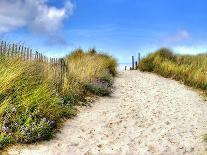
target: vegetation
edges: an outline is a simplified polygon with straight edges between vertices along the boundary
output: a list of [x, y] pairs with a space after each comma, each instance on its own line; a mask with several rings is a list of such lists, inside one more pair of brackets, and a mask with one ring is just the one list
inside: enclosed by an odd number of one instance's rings
[[79, 48], [64, 58], [66, 63], [67, 69], [64, 75], [64, 81], [61, 90], [57, 90], [57, 76], [56, 71], [58, 69], [45, 62], [29, 61], [24, 61], [18, 58], [12, 58], [4, 56], [0, 56], [0, 134], [0, 149], [4, 148], [7, 144], [16, 143], [31, 143], [39, 140], [43, 140], [51, 138], [57, 127], [62, 122], [64, 118], [69, 118], [75, 116], [77, 112], [75, 106], [80, 105], [79, 102], [86, 102], [86, 97], [91, 94], [100, 95], [109, 95], [111, 91], [110, 88], [112, 84], [112, 78], [116, 73], [116, 60], [105, 54], [97, 53], [95, 49], [85, 52]]
[[[153, 72], [165, 77], [170, 78], [172, 78], [176, 80], [181, 81], [186, 85], [199, 89], [201, 89], [206, 95], [207, 93], [207, 68], [206, 70], [207, 62], [207, 54], [189, 55], [181, 55], [175, 54], [168, 49], [164, 48], [158, 50], [154, 53], [150, 54], [145, 58], [142, 60], [138, 67], [141, 71], [144, 71]], [[207, 142], [207, 133], [204, 137], [204, 141]]]
[[206, 68], [207, 64], [207, 54], [191, 55], [183, 55], [175, 54], [168, 49], [164, 48], [158, 50], [154, 53], [150, 54], [142, 60], [138, 67], [141, 71], [144, 71], [153, 72], [165, 77], [170, 78], [172, 78], [176, 80], [181, 81], [186, 85], [203, 90], [206, 94], [207, 92], [207, 72]]

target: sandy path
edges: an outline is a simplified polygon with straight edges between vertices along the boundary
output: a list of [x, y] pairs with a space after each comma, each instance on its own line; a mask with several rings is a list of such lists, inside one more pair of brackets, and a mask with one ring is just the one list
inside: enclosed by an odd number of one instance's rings
[[141, 73], [137, 71], [128, 71], [120, 74], [115, 83], [116, 89], [112, 97], [101, 98], [91, 107], [84, 110], [73, 120], [68, 120], [63, 128], [61, 133], [57, 134], [57, 138], [37, 145], [28, 146], [18, 151], [14, 148], [9, 150], [9, 154], [48, 155], [54, 155], [97, 154], [137, 154], [141, 155], [156, 154], [170, 155], [175, 154], [204, 154], [203, 134], [207, 132], [207, 114], [203, 113], [207, 110], [207, 103], [195, 92], [175, 81], [159, 77], [155, 75], [147, 73]]

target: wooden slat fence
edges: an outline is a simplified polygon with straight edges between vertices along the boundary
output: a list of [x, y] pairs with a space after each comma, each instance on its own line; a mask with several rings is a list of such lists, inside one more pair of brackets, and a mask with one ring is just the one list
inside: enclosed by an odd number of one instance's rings
[[25, 47], [21, 45], [8, 43], [4, 41], [1, 41], [0, 44], [0, 57], [5, 56], [11, 58], [19, 58], [23, 60], [24, 61], [32, 61], [46, 63], [50, 66], [53, 72], [56, 86], [58, 92], [61, 91], [63, 83], [64, 83], [64, 76], [67, 71], [66, 63], [65, 62], [64, 58], [54, 58], [48, 57], [37, 51], [33, 51], [32, 49]]

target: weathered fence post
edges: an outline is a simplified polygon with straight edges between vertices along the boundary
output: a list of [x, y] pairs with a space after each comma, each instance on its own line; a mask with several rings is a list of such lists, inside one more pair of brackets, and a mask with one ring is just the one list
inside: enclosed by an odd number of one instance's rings
[[3, 53], [3, 46], [4, 44], [2, 40], [1, 42], [0, 51], [0, 55], [4, 54]]
[[6, 53], [6, 50], [7, 46], [6, 42], [4, 42], [3, 55], [7, 54]]
[[10, 56], [11, 46], [9, 43], [7, 46], [7, 56], [9, 57]]
[[141, 56], [139, 52], [138, 54], [138, 64], [139, 64], [141, 60]]
[[30, 61], [32, 61], [34, 59], [32, 58], [33, 54], [32, 49], [30, 49], [30, 53], [28, 54], [30, 54], [29, 58], [30, 56]]
[[58, 59], [60, 60], [60, 87], [61, 89], [64, 83], [64, 78], [66, 70], [65, 64], [65, 60], [62, 58]]
[[125, 72], [127, 70], [127, 66], [125, 66]]
[[14, 44], [14, 53], [15, 59], [17, 57], [18, 53], [18, 45], [16, 44]]
[[132, 56], [132, 70], [134, 70], [134, 56]]
[[15, 44], [12, 44], [11, 56], [14, 57], [15, 53], [14, 55], [15, 48]]
[[138, 62], [136, 60], [135, 64], [135, 68], [137, 71], [138, 66]]

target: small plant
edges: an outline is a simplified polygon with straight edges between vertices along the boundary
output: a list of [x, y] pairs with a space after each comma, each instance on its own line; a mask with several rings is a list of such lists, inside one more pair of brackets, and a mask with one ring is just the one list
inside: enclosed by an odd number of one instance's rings
[[101, 75], [100, 80], [101, 82], [106, 84], [110, 87], [111, 87], [113, 83], [113, 79], [112, 75], [108, 74], [106, 74], [102, 76]]
[[0, 134], [0, 149], [3, 149], [7, 144], [12, 143], [13, 139], [12, 141], [12, 137], [5, 134]]
[[89, 83], [91, 84], [86, 84], [85, 87], [86, 90], [95, 95], [102, 96], [109, 96], [111, 94], [111, 90], [108, 89], [100, 86], [101, 85], [96, 85]]

